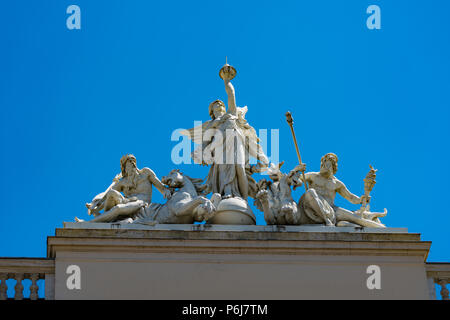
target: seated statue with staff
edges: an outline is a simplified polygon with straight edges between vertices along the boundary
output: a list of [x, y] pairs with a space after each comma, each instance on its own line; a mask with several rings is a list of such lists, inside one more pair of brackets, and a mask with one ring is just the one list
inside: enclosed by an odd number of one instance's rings
[[[368, 204], [370, 201], [370, 192], [375, 184], [376, 170], [372, 168], [364, 180], [365, 186], [365, 194], [359, 197], [351, 193], [343, 183], [335, 177], [337, 170], [338, 157], [333, 153], [328, 153], [321, 158], [320, 172], [305, 173], [306, 165], [302, 162], [293, 126], [293, 119], [291, 113], [287, 111], [286, 119], [290, 127], [294, 142], [299, 162], [300, 163], [293, 171], [301, 172], [300, 180], [302, 180], [304, 184], [306, 192], [302, 195], [298, 204], [298, 210], [300, 215], [299, 224], [324, 224], [327, 226], [352, 226], [356, 225], [366, 227], [381, 228], [386, 227], [380, 222], [379, 217], [384, 217], [387, 213], [386, 208], [383, 213], [372, 213]], [[362, 204], [361, 208], [354, 212], [336, 206], [334, 202], [337, 193], [353, 204]]]
[[[385, 226], [379, 222], [378, 217], [384, 217], [387, 212], [381, 213], [371, 213], [366, 210], [361, 209], [355, 212], [336, 206], [334, 202], [336, 194], [340, 194], [345, 199], [354, 204], [363, 204], [365, 209], [370, 200], [369, 194], [367, 193], [359, 197], [350, 192], [345, 185], [345, 184], [336, 178], [338, 157], [332, 153], [328, 153], [321, 158], [320, 172], [309, 172], [304, 174], [305, 180], [308, 184], [309, 188], [301, 197], [298, 205], [301, 213], [300, 224], [324, 224], [328, 226], [336, 226], [354, 225], [377, 228]], [[293, 170], [305, 170], [305, 165], [301, 164]], [[364, 214], [360, 214], [361, 210]]]

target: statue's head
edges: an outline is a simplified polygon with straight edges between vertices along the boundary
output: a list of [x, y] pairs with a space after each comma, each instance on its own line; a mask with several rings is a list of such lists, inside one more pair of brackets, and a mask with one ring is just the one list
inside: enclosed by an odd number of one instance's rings
[[180, 171], [179, 169], [174, 169], [170, 171], [168, 175], [161, 178], [161, 182], [171, 188], [179, 188], [183, 186], [184, 184], [184, 180], [183, 175]]
[[336, 174], [337, 170], [337, 166], [338, 158], [335, 153], [326, 153], [321, 159], [321, 161], [320, 172], [324, 173], [325, 172], [329, 172], [333, 174], [333, 175]]
[[135, 156], [131, 154], [127, 154], [122, 157], [120, 161], [122, 177], [126, 177], [132, 168], [133, 169], [137, 169], [136, 160]]
[[282, 174], [280, 170], [281, 167], [284, 163], [284, 161], [283, 161], [277, 165], [273, 164], [275, 163], [270, 163], [270, 165], [268, 169], [267, 168], [267, 172], [269, 176], [273, 181], [277, 181], [281, 178]]
[[213, 120], [225, 114], [226, 112], [225, 104], [220, 100], [214, 100], [209, 106], [209, 114], [210, 116]]

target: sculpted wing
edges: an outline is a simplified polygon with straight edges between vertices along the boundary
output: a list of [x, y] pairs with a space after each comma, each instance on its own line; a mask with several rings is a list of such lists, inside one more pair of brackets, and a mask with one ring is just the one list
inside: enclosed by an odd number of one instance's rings
[[203, 136], [206, 130], [213, 127], [212, 126], [215, 120], [210, 120], [205, 122], [200, 125], [190, 129], [182, 130], [179, 132], [183, 135], [188, 137], [194, 142], [198, 144], [202, 144], [203, 142]]

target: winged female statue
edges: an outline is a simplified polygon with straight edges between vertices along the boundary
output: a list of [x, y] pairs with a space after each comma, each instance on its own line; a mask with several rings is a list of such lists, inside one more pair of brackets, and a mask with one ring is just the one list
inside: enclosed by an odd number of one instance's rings
[[[191, 129], [180, 131], [199, 145], [192, 154], [195, 163], [211, 166], [205, 183], [208, 187], [210, 192], [219, 193], [223, 199], [238, 197], [246, 200], [248, 196], [255, 197], [257, 190], [256, 183], [251, 175], [257, 172], [261, 172], [268, 167], [269, 162], [260, 145], [255, 129], [249, 125], [245, 117], [248, 107], [237, 108], [234, 88], [230, 80], [234, 78], [236, 71], [232, 66], [226, 64], [219, 73], [225, 84], [225, 88], [228, 96], [228, 110], [220, 99], [213, 101], [209, 106], [209, 113], [211, 120], [205, 122], [201, 125]], [[250, 164], [251, 156], [260, 161], [254, 165]]]

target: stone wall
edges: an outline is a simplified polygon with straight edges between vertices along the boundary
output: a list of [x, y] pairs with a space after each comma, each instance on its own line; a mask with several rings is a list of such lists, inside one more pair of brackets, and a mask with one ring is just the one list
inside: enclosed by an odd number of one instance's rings
[[[56, 235], [48, 238], [48, 256], [55, 259], [55, 299], [428, 299], [430, 294], [425, 268], [425, 262], [431, 242], [420, 241], [420, 234], [408, 233], [406, 229], [333, 228], [316, 226], [248, 226], [168, 225], [146, 226], [86, 223], [66, 223], [64, 229], [56, 229]], [[80, 267], [81, 289], [69, 290], [66, 283], [69, 276], [66, 272], [69, 265], [75, 265]], [[366, 269], [373, 264], [380, 267], [381, 289], [368, 289], [367, 280], [370, 276]]]

